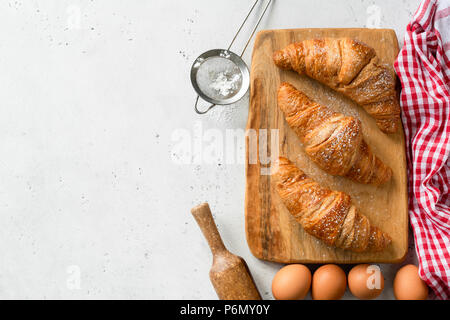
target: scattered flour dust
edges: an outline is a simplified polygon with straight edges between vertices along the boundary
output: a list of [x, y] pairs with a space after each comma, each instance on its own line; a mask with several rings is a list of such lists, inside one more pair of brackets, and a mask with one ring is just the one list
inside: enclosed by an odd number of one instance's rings
[[248, 105], [248, 92], [241, 100], [235, 103], [226, 105], [218, 105], [211, 109], [205, 116], [205, 117], [209, 119], [218, 125], [226, 125], [227, 130], [228, 129], [236, 127], [240, 128], [244, 128], [246, 124], [247, 119]]

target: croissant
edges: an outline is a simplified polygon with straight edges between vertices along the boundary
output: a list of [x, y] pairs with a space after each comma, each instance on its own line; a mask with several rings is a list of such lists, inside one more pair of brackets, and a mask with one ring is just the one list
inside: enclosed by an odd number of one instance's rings
[[357, 40], [346, 38], [337, 39], [326, 38], [322, 39], [308, 40], [291, 44], [282, 50], [273, 53], [273, 60], [278, 67], [289, 70], [293, 70], [300, 74], [304, 74], [322, 83], [343, 94], [359, 104], [375, 119], [378, 126], [384, 133], [393, 133], [397, 131], [400, 117], [400, 109], [395, 84], [395, 76], [392, 69], [387, 65], [381, 64], [375, 53], [374, 49]]
[[282, 110], [289, 125], [299, 137], [305, 147], [305, 151], [316, 164], [325, 171], [333, 175], [345, 176], [355, 181], [366, 184], [380, 185], [391, 179], [392, 170], [373, 154], [368, 145], [363, 139], [360, 120], [337, 113], [324, 106], [318, 104], [288, 83], [282, 83], [278, 90], [278, 106]]
[[391, 243], [391, 237], [376, 227], [371, 225], [367, 217], [359, 213], [355, 206], [351, 204], [351, 197], [344, 192], [334, 191], [322, 187], [317, 183], [309, 178], [288, 159], [280, 157], [272, 172], [276, 185], [276, 189], [284, 204], [296, 221], [302, 225], [306, 232], [321, 240], [328, 245], [357, 252], [370, 251], [374, 252], [383, 250]]

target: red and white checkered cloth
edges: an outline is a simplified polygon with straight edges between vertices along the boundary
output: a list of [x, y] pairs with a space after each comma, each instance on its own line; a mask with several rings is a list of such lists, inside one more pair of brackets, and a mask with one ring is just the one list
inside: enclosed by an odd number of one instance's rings
[[414, 234], [417, 254], [419, 261], [419, 275], [434, 292], [435, 298], [442, 299], [450, 299], [450, 160], [450, 97], [449, 93], [450, 65], [450, 0], [423, 0], [412, 21], [407, 27], [404, 44], [394, 65], [396, 71], [402, 84], [401, 100], [402, 116], [405, 131], [409, 177], [409, 205], [410, 219]]

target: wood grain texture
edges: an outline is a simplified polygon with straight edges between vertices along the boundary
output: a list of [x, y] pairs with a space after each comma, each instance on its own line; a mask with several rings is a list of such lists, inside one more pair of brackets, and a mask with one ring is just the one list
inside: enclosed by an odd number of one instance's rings
[[226, 248], [215, 224], [208, 203], [203, 203], [191, 209], [191, 212], [198, 224], [203, 234], [207, 240], [213, 255], [213, 263], [209, 273], [211, 281], [220, 300], [262, 300], [246, 262], [240, 257], [229, 252]]
[[[272, 61], [272, 53], [293, 42], [322, 37], [349, 37], [358, 39], [373, 47], [381, 60], [392, 65], [399, 51], [397, 38], [393, 30], [383, 29], [294, 29], [292, 30], [264, 30], [257, 34], [252, 55], [250, 101], [247, 129], [254, 129], [257, 133], [264, 129], [278, 129], [279, 141], [279, 153], [292, 161], [309, 176], [325, 187], [346, 192], [352, 197], [352, 201], [369, 220], [391, 236], [393, 241], [388, 249], [379, 253], [356, 253], [329, 247], [306, 233], [285, 208], [272, 183], [270, 175], [261, 174], [261, 169], [267, 167], [260, 162], [262, 142], [257, 140], [259, 152], [256, 164], [249, 163], [251, 143], [247, 136], [246, 187], [245, 212], [247, 242], [253, 255], [261, 259], [284, 263], [352, 263], [373, 262], [396, 263], [404, 259], [408, 246], [408, 220], [406, 164], [404, 136], [402, 127], [397, 133], [388, 135], [381, 132], [376, 125], [374, 120], [360, 107], [349, 99], [316, 81], [291, 71], [285, 71], [277, 68]], [[331, 176], [320, 169], [308, 158], [299, 139], [288, 125], [277, 105], [277, 88], [282, 81], [289, 82], [318, 102], [338, 112], [358, 118], [362, 121], [364, 138], [377, 156], [393, 169], [393, 176], [391, 181], [381, 186], [359, 184], [343, 177]], [[267, 148], [269, 154], [274, 154], [271, 146], [269, 142]]]

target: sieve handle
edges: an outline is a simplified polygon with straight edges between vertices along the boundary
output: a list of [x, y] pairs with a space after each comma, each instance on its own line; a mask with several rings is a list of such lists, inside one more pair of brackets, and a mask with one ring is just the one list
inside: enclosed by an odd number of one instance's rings
[[212, 104], [204, 111], [202, 111], [198, 110], [198, 102], [200, 97], [198, 95], [195, 102], [195, 104], [194, 108], [197, 114], [204, 114], [206, 113], [214, 107], [216, 106], [216, 104]]
[[[272, 1], [273, 0], [269, 0], [266, 5], [255, 26], [250, 36], [247, 41], [245, 46], [240, 55], [241, 59], [250, 42], [259, 25]], [[260, 0], [256, 0], [247, 15], [237, 31], [234, 36], [227, 50], [230, 50], [237, 37], [245, 24], [253, 10], [259, 1]]]
[[[240, 57], [242, 58], [242, 57], [250, 42], [259, 25], [265, 14], [268, 8], [272, 1], [273, 0], [269, 0], [258, 20], [244, 48], [241, 53]], [[260, 0], [256, 1], [258, 2]], [[253, 8], [252, 9], [253, 11]], [[244, 22], [245, 24], [245, 21]]]

